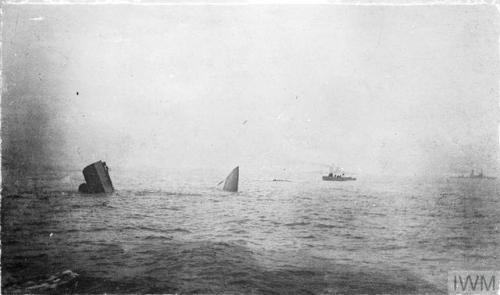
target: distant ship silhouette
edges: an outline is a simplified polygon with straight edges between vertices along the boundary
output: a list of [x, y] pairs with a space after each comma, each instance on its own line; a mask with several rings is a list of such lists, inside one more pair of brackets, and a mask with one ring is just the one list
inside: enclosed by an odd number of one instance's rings
[[468, 175], [463, 175], [453, 178], [458, 178], [475, 179], [496, 179], [496, 177], [488, 176], [485, 175], [484, 176], [482, 168], [479, 174], [475, 174], [475, 170], [473, 169], [472, 169], [470, 174]]
[[[345, 175], [342, 171], [342, 169], [338, 167], [334, 169], [333, 166], [330, 166], [330, 171], [328, 175], [322, 177], [323, 181], [352, 181], [356, 180], [356, 178], [349, 176], [345, 176]], [[335, 169], [335, 174], [334, 172]]]

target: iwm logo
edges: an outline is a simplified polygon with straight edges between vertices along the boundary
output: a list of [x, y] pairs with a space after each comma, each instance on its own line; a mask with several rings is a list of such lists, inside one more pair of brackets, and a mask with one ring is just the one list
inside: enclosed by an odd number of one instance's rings
[[451, 271], [448, 275], [448, 293], [451, 295], [487, 295], [500, 294], [499, 290], [500, 272], [496, 271]]

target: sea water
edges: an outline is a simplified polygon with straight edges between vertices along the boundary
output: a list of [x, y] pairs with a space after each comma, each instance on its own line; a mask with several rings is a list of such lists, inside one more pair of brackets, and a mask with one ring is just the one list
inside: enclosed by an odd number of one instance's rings
[[75, 171], [32, 177], [24, 190], [2, 196], [2, 276], [4, 293], [68, 269], [79, 275], [71, 284], [51, 291], [89, 293], [218, 293], [277, 294], [446, 293], [447, 273], [452, 270], [497, 270], [500, 266], [500, 184], [497, 180], [475, 179], [358, 177], [358, 181], [342, 182], [321, 181], [321, 174], [309, 173], [286, 182], [275, 182], [265, 177], [247, 177], [241, 168], [239, 193], [227, 193], [215, 185], [226, 176], [202, 173], [179, 176], [150, 174], [126, 178], [111, 170], [116, 192], [108, 195], [85, 195], [77, 192], [78, 184], [82, 181], [81, 172]]

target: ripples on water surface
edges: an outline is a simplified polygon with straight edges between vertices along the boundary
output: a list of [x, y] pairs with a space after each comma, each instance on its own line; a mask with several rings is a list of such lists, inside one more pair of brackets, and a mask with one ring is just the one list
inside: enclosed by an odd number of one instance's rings
[[226, 193], [212, 187], [221, 179], [202, 177], [180, 181], [167, 178], [121, 179], [113, 175], [117, 192], [111, 195], [81, 195], [74, 191], [81, 180], [79, 172], [73, 172], [70, 177], [50, 179], [45, 177], [34, 181], [45, 184], [34, 192], [22, 192], [2, 198], [2, 259], [3, 289], [69, 269], [79, 274], [78, 283], [67, 288], [80, 293], [129, 292], [154, 293], [255, 293], [259, 294], [314, 293], [446, 293], [447, 271], [455, 269], [498, 269], [500, 262], [498, 255], [500, 239], [499, 185], [497, 180], [395, 180], [363, 179], [353, 182], [321, 182], [320, 176], [312, 175], [286, 182], [241, 178], [239, 194]]

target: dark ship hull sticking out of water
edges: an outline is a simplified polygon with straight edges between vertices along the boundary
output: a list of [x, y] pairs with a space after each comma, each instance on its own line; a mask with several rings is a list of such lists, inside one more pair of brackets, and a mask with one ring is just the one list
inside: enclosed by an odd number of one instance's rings
[[84, 193], [110, 193], [114, 191], [114, 188], [111, 179], [109, 175], [109, 169], [105, 162], [99, 161], [89, 165], [83, 169], [83, 173], [86, 183], [82, 183], [79, 187], [79, 192]]
[[239, 171], [239, 167], [235, 167], [227, 177], [224, 184], [223, 189], [225, 191], [232, 192], [236, 192], [238, 191]]

